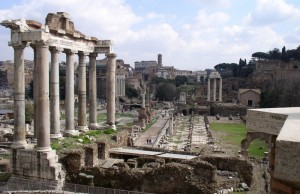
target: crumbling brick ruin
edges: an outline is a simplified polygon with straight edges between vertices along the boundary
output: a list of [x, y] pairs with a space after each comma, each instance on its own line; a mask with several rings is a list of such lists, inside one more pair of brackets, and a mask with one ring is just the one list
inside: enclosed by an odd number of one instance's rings
[[[123, 161], [118, 162], [109, 167], [104, 167], [97, 163], [97, 159], [108, 159], [109, 153], [109, 148], [115, 145], [102, 141], [90, 146], [87, 146], [80, 150], [66, 151], [61, 157], [61, 161], [66, 171], [66, 182], [119, 189], [131, 190], [163, 194], [166, 193], [201, 193], [205, 194], [209, 193], [213, 193], [225, 186], [229, 187], [236, 187], [241, 181], [246, 183], [250, 186], [252, 182], [252, 173], [253, 167], [249, 161], [233, 157], [199, 156], [191, 160], [178, 159], [160, 158], [153, 156], [144, 156], [132, 158], [128, 158]], [[225, 181], [219, 176], [228, 173], [233, 176], [233, 180], [229, 180], [227, 175]], [[120, 138], [113, 137], [116, 144], [118, 140], [125, 139], [126, 134], [117, 136]], [[221, 183], [217, 181], [222, 180]]]

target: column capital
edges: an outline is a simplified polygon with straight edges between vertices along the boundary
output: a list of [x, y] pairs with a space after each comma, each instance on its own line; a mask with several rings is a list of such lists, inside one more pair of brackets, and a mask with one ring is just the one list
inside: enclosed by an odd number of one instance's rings
[[69, 49], [65, 49], [62, 51], [68, 55], [72, 54], [76, 54], [79, 52], [77, 50]]
[[79, 57], [88, 56], [90, 54], [88, 52], [82, 51], [78, 51], [78, 53], [77, 53]]
[[47, 46], [48, 48], [49, 44], [49, 41], [41, 40], [35, 40], [34, 42], [33, 40], [31, 44], [37, 46]]
[[109, 58], [116, 58], [118, 56], [114, 53], [108, 53], [105, 55]]
[[59, 53], [63, 51], [63, 48], [54, 46], [50, 46], [49, 49], [50, 52], [53, 53]]
[[19, 41], [20, 42], [13, 43], [9, 46], [11, 46], [15, 49], [23, 49], [28, 46], [28, 43], [27, 42], [23, 42]]
[[89, 57], [92, 58], [96, 58], [98, 54], [99, 53], [89, 53]]

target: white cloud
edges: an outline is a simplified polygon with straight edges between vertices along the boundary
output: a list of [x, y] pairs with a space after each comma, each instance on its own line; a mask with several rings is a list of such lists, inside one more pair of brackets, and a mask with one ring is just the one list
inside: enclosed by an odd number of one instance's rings
[[245, 17], [245, 19], [246, 23], [250, 24], [261, 25], [277, 23], [284, 22], [284, 21], [293, 19], [294, 20], [299, 20], [300, 18], [300, 9], [291, 4], [288, 3], [284, 0], [257, 0], [256, 3], [256, 8]]
[[154, 12], [150, 12], [146, 14], [146, 18], [148, 19], [152, 19], [150, 20], [155, 19], [164, 19], [164, 15], [162, 14], [158, 14]]
[[[145, 60], [156, 60], [157, 54], [162, 52], [163, 56], [163, 64], [183, 69], [204, 69], [215, 65], [222, 62], [238, 62], [239, 58], [250, 58], [252, 53], [258, 51], [267, 51], [287, 43], [295, 45], [291, 41], [299, 41], [298, 35], [299, 31], [295, 31], [289, 35], [282, 36], [272, 28], [271, 25], [256, 27], [257, 19], [260, 19], [261, 24], [267, 21], [262, 18], [277, 17], [278, 21], [283, 21], [289, 18], [297, 18], [298, 9], [292, 5], [286, 3], [282, 0], [258, 0], [255, 9], [248, 14], [247, 23], [232, 23], [233, 13], [228, 13], [224, 11], [212, 11], [216, 10], [207, 8], [222, 4], [232, 6], [230, 0], [212, 1], [200, 0], [203, 5], [200, 10], [192, 15], [193, 19], [186, 20], [170, 13], [163, 13], [156, 11], [149, 10], [148, 12], [143, 13], [143, 17], [136, 14], [134, 7], [130, 7], [124, 0], [103, 0], [99, 1], [89, 0], [82, 1], [76, 0], [42, 0], [37, 4], [35, 0], [30, 0], [6, 10], [0, 10], [0, 20], [21, 18], [32, 19], [44, 23], [45, 18], [47, 13], [52, 12], [63, 11], [69, 13], [75, 25], [76, 29], [89, 36], [94, 36], [100, 39], [110, 39], [114, 40], [114, 49], [119, 58], [132, 65], [134, 61]], [[0, 50], [6, 50], [1, 55], [1, 59], [13, 59], [12, 49], [7, 49], [7, 42], [9, 39], [9, 30], [2, 27], [0, 29]], [[32, 59], [32, 52], [26, 50], [28, 59]]]
[[202, 26], [200, 27], [207, 26], [214, 26], [221, 25], [227, 22], [230, 18], [230, 17], [227, 13], [223, 12], [217, 12], [210, 14], [209, 14], [204, 10], [200, 10], [197, 15], [196, 18], [197, 25]]
[[232, 0], [187, 0], [193, 3], [202, 6], [200, 7], [205, 7], [222, 8], [230, 8], [232, 5]]

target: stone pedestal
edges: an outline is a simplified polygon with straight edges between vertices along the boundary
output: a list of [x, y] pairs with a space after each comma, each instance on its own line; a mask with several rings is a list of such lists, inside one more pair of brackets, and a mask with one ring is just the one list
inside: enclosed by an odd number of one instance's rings
[[140, 124], [141, 127], [145, 127], [146, 125], [149, 121], [148, 115], [146, 111], [146, 108], [141, 108], [139, 111], [138, 120]]
[[28, 178], [35, 180], [50, 180], [63, 181], [64, 173], [61, 168], [61, 164], [58, 161], [58, 157], [55, 150], [53, 150], [46, 152], [39, 152], [35, 150], [29, 149], [21, 149], [17, 150], [12, 148], [12, 156], [11, 161], [13, 165], [12, 169], [14, 176]]
[[146, 109], [147, 119], [148, 117], [147, 123], [149, 123], [151, 121], [152, 117], [152, 113], [149, 106], [147, 104]]

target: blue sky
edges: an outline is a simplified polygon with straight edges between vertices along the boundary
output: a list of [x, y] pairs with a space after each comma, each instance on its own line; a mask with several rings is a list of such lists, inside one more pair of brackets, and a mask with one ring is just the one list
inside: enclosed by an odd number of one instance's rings
[[[89, 36], [94, 36], [100, 39], [110, 39], [114, 41], [114, 50], [120, 58], [133, 66], [134, 61], [149, 60], [156, 60], [158, 52], [163, 55], [163, 65], [181, 69], [200, 70], [211, 68], [220, 63], [226, 62], [230, 63], [239, 61], [239, 58], [250, 60], [251, 54], [257, 51], [266, 52], [275, 48], [281, 49], [284, 45], [288, 50], [300, 46], [300, 0], [294, 0], [83, 0], [12, 0], [8, 1], [0, 0], [0, 20], [25, 18], [35, 20], [43, 23], [48, 12], [67, 11], [73, 19], [76, 29]], [[0, 60], [13, 59], [13, 49], [7, 46], [10, 36], [10, 30], [0, 26]], [[25, 59], [33, 59], [32, 50], [28, 47], [25, 52]], [[100, 55], [99, 59], [105, 57]]]

